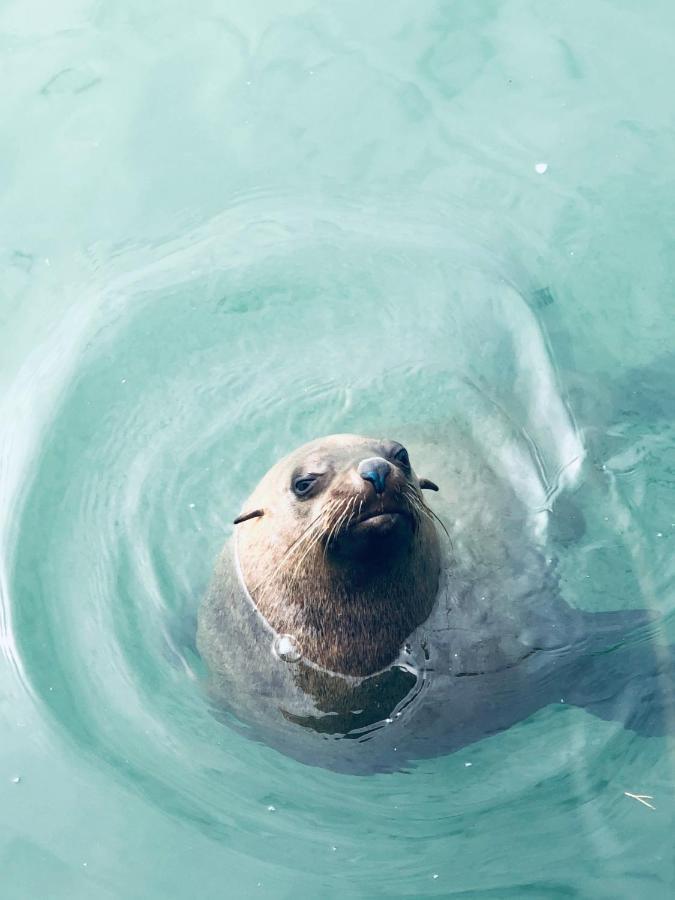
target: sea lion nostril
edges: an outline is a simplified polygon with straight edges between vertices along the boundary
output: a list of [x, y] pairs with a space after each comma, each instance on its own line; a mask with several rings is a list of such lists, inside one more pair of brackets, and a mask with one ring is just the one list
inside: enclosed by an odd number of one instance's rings
[[358, 466], [357, 472], [363, 479], [372, 483], [376, 493], [381, 494], [384, 492], [386, 479], [391, 470], [391, 466], [389, 462], [383, 458], [379, 457], [373, 457], [361, 461]]

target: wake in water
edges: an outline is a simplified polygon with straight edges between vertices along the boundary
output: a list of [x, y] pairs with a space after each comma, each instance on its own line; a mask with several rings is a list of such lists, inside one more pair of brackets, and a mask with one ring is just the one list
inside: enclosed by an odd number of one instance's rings
[[[587, 456], [583, 436], [568, 408], [538, 319], [556, 306], [538, 312], [524, 300], [508, 267], [472, 249], [489, 240], [456, 238], [456, 224], [351, 206], [315, 209], [263, 196], [245, 200], [223, 217], [170, 246], [125, 251], [96, 263], [100, 303], [75, 329], [69, 322], [38, 350], [40, 379], [31, 361], [3, 402], [34, 412], [25, 429], [4, 443], [4, 532], [5, 643], [40, 709], [76, 741], [147, 791], [154, 801], [219, 828], [240, 784], [261, 794], [282, 757], [257, 745], [258, 763], [251, 769], [252, 742], [214, 718], [203, 692], [204, 665], [195, 652], [191, 625], [220, 547], [245, 496], [274, 460], [311, 437], [338, 431], [389, 434], [405, 442], [448, 501], [464, 479], [452, 476], [451, 452], [458, 428], [462, 435], [459, 459], [467, 474], [480, 458], [489, 471], [490, 492], [506, 520], [520, 516], [522, 529], [502, 530], [512, 568], [492, 595], [501, 619], [508, 618], [509, 598], [517, 595], [534, 615], [558, 578], [568, 605], [591, 611], [659, 606], [658, 592], [649, 593], [646, 558], [630, 596], [616, 573], [626, 551], [614, 524], [635, 522], [634, 510]], [[477, 685], [497, 682], [494, 696], [508, 695], [509, 715], [470, 716], [471, 701], [448, 718], [430, 742], [413, 742], [404, 755], [412, 759], [446, 751], [527, 716], [549, 701], [590, 705], [621, 719], [635, 705], [600, 697], [596, 673], [620, 671], [618, 648], [581, 673], [578, 691], [556, 697], [558, 683], [526, 667], [556, 654], [551, 648], [513, 671], [457, 679], [476, 686], [476, 702], [490, 693]], [[432, 715], [452, 643], [437, 642], [438, 667], [426, 677], [420, 640], [409, 673], [417, 686], [408, 705], [409, 675], [396, 676], [392, 690], [367, 685], [358, 701], [371, 710], [371, 731], [389, 717], [403, 725], [418, 708]], [[471, 560], [480, 558], [451, 527], [456, 518], [451, 509], [443, 520], [468, 561], [462, 581], [467, 617], [471, 610]], [[327, 710], [287, 709], [324, 729]], [[657, 626], [651, 625], [635, 643], [647, 653]], [[527, 646], [535, 646], [550, 623], [544, 615]], [[489, 512], [480, 493], [467, 501], [470, 509]], [[349, 699], [341, 721], [348, 726], [355, 704]], [[526, 558], [525, 576], [519, 584], [516, 563]], [[615, 697], [628, 697], [617, 674]], [[203, 766], [197, 773], [184, 767], [186, 758]], [[564, 543], [551, 543], [550, 525]]]

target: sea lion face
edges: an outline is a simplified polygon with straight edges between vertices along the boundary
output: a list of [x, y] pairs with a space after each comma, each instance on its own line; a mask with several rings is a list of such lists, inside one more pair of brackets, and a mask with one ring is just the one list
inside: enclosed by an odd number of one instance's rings
[[[237, 549], [243, 579], [251, 597], [273, 628], [296, 636], [313, 661], [339, 671], [354, 671], [354, 638], [370, 649], [358, 655], [379, 660], [396, 654], [399, 643], [427, 616], [435, 597], [440, 563], [437, 537], [432, 514], [422, 498], [421, 487], [435, 485], [417, 478], [405, 448], [399, 442], [348, 435], [334, 435], [309, 443], [280, 461], [269, 471], [248, 500], [237, 531]], [[391, 627], [377, 623], [377, 617], [388, 616]], [[350, 644], [351, 663], [341, 658]]]
[[420, 520], [428, 511], [422, 499], [420, 483], [412, 468], [407, 450], [398, 442], [347, 435], [334, 435], [305, 445], [282, 460], [269, 471], [246, 504], [246, 509], [255, 508], [260, 514], [256, 529], [240, 530], [240, 552], [246, 547], [248, 537], [254, 538], [257, 544], [265, 537], [275, 549], [281, 546], [290, 547], [306, 529], [311, 529], [312, 540], [322, 549], [324, 557], [335, 564], [368, 566], [389, 561], [411, 543], [420, 525]]
[[287, 480], [286, 500], [289, 510], [300, 523], [325, 522], [325, 527], [319, 538], [326, 555], [336, 562], [376, 565], [393, 554], [399, 553], [411, 542], [417, 526], [418, 485], [405, 448], [397, 442], [369, 440], [355, 441], [334, 439], [309, 446], [309, 452], [295, 454]]

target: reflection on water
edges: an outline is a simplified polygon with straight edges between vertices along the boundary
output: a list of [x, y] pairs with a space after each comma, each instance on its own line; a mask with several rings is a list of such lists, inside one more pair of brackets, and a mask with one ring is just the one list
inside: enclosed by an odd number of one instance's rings
[[[11, 3], [2, 14], [12, 89], [0, 101], [13, 126], [2, 153], [13, 179], [3, 198], [4, 235], [0, 423], [0, 634], [3, 652], [4, 828], [10, 839], [1, 851], [11, 896], [189, 896], [198, 882], [205, 896], [237, 895], [444, 896], [450, 891], [498, 896], [634, 896], [647, 878], [654, 896], [668, 896], [675, 881], [667, 837], [673, 773], [667, 737], [644, 737], [577, 708], [565, 696], [500, 735], [402, 772], [358, 779], [301, 765], [213, 716], [203, 689], [204, 669], [194, 647], [194, 615], [241, 501], [273, 461], [308, 438], [337, 431], [437, 433], [464, 418], [536, 522], [551, 516], [551, 542], [562, 594], [570, 604], [594, 612], [646, 607], [662, 617], [624, 649], [635, 658], [673, 641], [672, 325], [668, 314], [673, 216], [662, 201], [671, 188], [667, 8], [595, 4], [582, 29], [571, 11], [529, 11], [498, 3], [474, 9], [318, 10], [303, 2], [227, 14], [211, 3], [199, 18], [185, 6], [145, 14], [134, 7], [96, 8], [83, 1], [32, 17]], [[615, 685], [614, 705], [636, 703], [629, 687]], [[652, 794], [656, 810], [646, 809], [623, 792]], [[604, 690], [593, 667], [579, 691]]]

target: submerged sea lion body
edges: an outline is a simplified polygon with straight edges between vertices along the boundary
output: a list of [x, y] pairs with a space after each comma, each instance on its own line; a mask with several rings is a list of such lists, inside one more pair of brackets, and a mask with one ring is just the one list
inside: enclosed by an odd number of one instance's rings
[[[486, 459], [470, 435], [457, 431], [450, 442], [427, 441], [409, 449], [416, 469], [440, 483], [430, 513], [420, 487], [436, 485], [417, 478], [400, 444], [348, 435], [332, 436], [305, 446], [270, 469], [246, 505], [234, 540], [225, 546], [199, 616], [198, 646], [210, 672], [210, 689], [215, 705], [252, 729], [255, 736], [299, 760], [341, 771], [366, 772], [398, 769], [415, 759], [445, 753], [506, 728], [552, 702], [593, 702], [588, 686], [595, 679], [595, 652], [620, 642], [627, 631], [650, 621], [645, 611], [593, 614], [574, 609], [562, 599], [546, 544], [546, 511], [530, 507], [524, 487]], [[336, 515], [321, 519], [326, 509]], [[378, 465], [386, 477], [379, 482]]]

